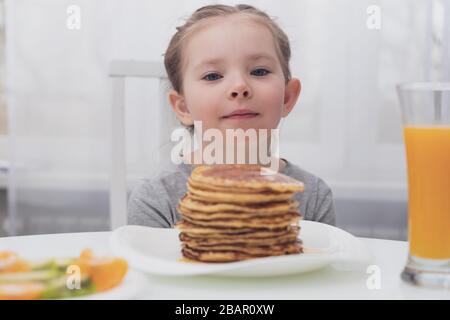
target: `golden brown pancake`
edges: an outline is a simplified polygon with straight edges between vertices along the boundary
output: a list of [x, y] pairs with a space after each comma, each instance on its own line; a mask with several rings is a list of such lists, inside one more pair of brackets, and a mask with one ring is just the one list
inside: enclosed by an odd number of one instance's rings
[[187, 183], [188, 192], [179, 202], [177, 210], [181, 215], [182, 219], [175, 224], [180, 231], [179, 238], [182, 244], [182, 251], [183, 257], [191, 261], [210, 262], [229, 262], [269, 256], [302, 253], [302, 244], [298, 237], [300, 229], [297, 223], [302, 217], [298, 209], [299, 203], [291, 198], [295, 192], [303, 191], [303, 183], [282, 174], [261, 175], [261, 167], [252, 165], [217, 165], [215, 166], [200, 166], [194, 169]]
[[[178, 221], [175, 225], [175, 227], [184, 232], [199, 234], [230, 234], [228, 235], [239, 234], [252, 233], [258, 231], [271, 231], [271, 229], [265, 228], [235, 228], [207, 227], [194, 224], [189, 222], [183, 218], [182, 220]], [[282, 230], [285, 232], [287, 228], [274, 229], [278, 231]]]
[[182, 247], [182, 252], [185, 257], [196, 261], [209, 262], [217, 262], [219, 263], [246, 260], [261, 257], [273, 256], [289, 254], [293, 254], [302, 253], [302, 249], [301, 245], [294, 244], [290, 246], [282, 248], [284, 249], [277, 251], [263, 250], [263, 254], [252, 254], [243, 252], [235, 251], [212, 251], [198, 250], [187, 247]]
[[196, 246], [195, 248], [188, 245], [189, 244], [184, 244], [184, 248], [189, 248], [196, 251], [217, 252], [228, 252], [226, 251], [238, 252], [261, 256], [268, 255], [275, 255], [282, 254], [287, 251], [291, 251], [292, 249], [297, 248], [299, 244], [295, 240], [286, 243], [270, 245], [271, 246], [241, 245], [231, 245], [224, 244], [204, 246], [200, 245]]
[[[213, 185], [207, 185], [203, 183], [200, 183], [189, 178], [188, 180], [188, 184], [195, 188], [206, 189], [210, 191], [226, 192], [230, 192], [230, 187], [221, 187]], [[252, 194], [261, 192], [261, 190], [248, 188], [233, 188], [233, 191], [236, 192], [252, 193]]]
[[226, 212], [249, 213], [258, 213], [262, 215], [266, 213], [271, 214], [281, 213], [289, 211], [297, 210], [299, 205], [297, 201], [290, 200], [282, 202], [277, 202], [249, 204], [242, 205], [233, 203], [229, 203], [211, 202], [195, 200], [188, 194], [181, 199], [179, 204], [182, 209], [186, 209], [195, 212], [202, 212], [213, 213]]
[[286, 214], [294, 212], [297, 216], [299, 213], [292, 210], [284, 212], [274, 213], [276, 214], [265, 212], [257, 212], [253, 213], [239, 212], [225, 212], [209, 213], [194, 211], [178, 206], [177, 209], [182, 215], [192, 219], [207, 221], [209, 220], [224, 219], [249, 219], [256, 218], [254, 219], [263, 218], [269, 219], [272, 217], [284, 217]]
[[215, 165], [213, 166], [199, 166], [194, 169], [191, 174], [190, 180], [194, 182], [198, 187], [207, 186], [213, 186], [221, 188], [238, 190], [242, 188], [261, 191], [286, 192], [298, 192], [303, 191], [304, 187], [303, 183], [283, 174], [279, 173], [268, 175], [262, 175], [260, 170], [268, 170], [257, 165]]
[[237, 236], [233, 237], [212, 237], [200, 238], [192, 237], [185, 233], [180, 233], [179, 237], [182, 242], [187, 244], [192, 247], [200, 246], [221, 245], [227, 244], [238, 245], [255, 245], [266, 246], [285, 243], [290, 242], [297, 240], [298, 234], [297, 232], [291, 232], [281, 236], [273, 237], [258, 238], [252, 237], [241, 237]]
[[262, 191], [267, 190], [278, 192], [296, 192], [303, 191], [304, 186], [303, 183], [298, 181], [283, 174], [279, 173], [268, 175], [262, 175], [261, 171], [268, 170], [257, 165], [215, 165], [213, 166], [199, 166], [192, 172], [190, 180], [203, 185], [214, 186], [223, 189], [223, 188], [246, 189]]
[[274, 192], [264, 191], [255, 194], [247, 193], [219, 192], [202, 189], [195, 188], [188, 184], [188, 189], [190, 193], [191, 198], [195, 200], [206, 201], [220, 202], [227, 203], [236, 203], [240, 204], [245, 203], [259, 203], [276, 202], [287, 201], [292, 198], [293, 192], [273, 193]]
[[192, 218], [184, 214], [183, 218], [187, 221], [197, 225], [198, 226], [214, 227], [231, 228], [261, 228], [274, 229], [279, 228], [286, 227], [290, 225], [299, 221], [300, 216], [297, 212], [291, 212], [283, 215], [266, 218], [265, 217], [261, 218], [237, 219], [227, 219], [205, 220], [192, 219]]
[[297, 226], [290, 226], [286, 228], [276, 229], [255, 229], [250, 228], [244, 231], [241, 229], [229, 229], [205, 227], [193, 225], [186, 221], [177, 224], [177, 228], [181, 230], [181, 232], [187, 235], [192, 238], [202, 239], [211, 238], [215, 238], [219, 237], [225, 239], [233, 239], [237, 237], [242, 238], [263, 238], [276, 237], [283, 236], [293, 231], [291, 230], [297, 230], [297, 233], [300, 228]]

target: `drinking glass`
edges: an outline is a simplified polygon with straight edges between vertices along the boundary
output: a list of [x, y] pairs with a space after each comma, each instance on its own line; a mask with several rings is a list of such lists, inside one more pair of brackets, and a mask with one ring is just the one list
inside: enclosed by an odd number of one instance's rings
[[408, 228], [409, 254], [407, 262], [401, 276], [404, 281], [420, 286], [443, 288], [450, 288], [450, 83], [406, 83], [396, 86], [400, 102], [403, 125], [403, 132], [406, 152], [408, 179]]

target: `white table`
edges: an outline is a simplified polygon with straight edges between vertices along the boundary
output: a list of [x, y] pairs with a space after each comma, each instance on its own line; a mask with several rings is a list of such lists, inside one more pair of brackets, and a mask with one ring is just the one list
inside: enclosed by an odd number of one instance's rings
[[[292, 299], [296, 300], [313, 299], [450, 299], [450, 290], [441, 290], [417, 288], [403, 282], [400, 278], [400, 274], [405, 264], [407, 255], [407, 242], [361, 238], [375, 257], [374, 262], [379, 268], [381, 278], [380, 289], [370, 289], [367, 285], [368, 279], [375, 274], [369, 274], [366, 269], [357, 271], [343, 271], [329, 267], [306, 274], [267, 278], [225, 278], [210, 276], [182, 277], [177, 278], [143, 275], [146, 282], [136, 299], [211, 299], [215, 300], [266, 299]], [[31, 259], [44, 256], [77, 256], [83, 249], [88, 247], [93, 249], [95, 254], [111, 254], [109, 243], [110, 232], [92, 232], [85, 233], [53, 234], [0, 238], [0, 250], [12, 250], [20, 253], [23, 257]]]

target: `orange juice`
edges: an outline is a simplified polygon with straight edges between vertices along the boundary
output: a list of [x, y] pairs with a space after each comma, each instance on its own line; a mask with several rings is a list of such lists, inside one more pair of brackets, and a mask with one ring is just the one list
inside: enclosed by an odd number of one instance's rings
[[450, 259], [450, 126], [419, 127], [407, 126], [404, 130], [404, 134], [408, 167], [408, 186], [409, 232], [410, 252], [413, 256], [430, 259]]

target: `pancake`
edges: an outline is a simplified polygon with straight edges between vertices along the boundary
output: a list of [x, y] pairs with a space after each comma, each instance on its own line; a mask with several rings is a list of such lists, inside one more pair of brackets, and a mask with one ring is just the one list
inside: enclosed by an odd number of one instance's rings
[[229, 251], [261, 256], [268, 255], [275, 255], [284, 254], [284, 252], [291, 252], [300, 246], [295, 240], [286, 243], [270, 245], [270, 246], [243, 245], [222, 244], [211, 246], [204, 246], [200, 245], [195, 247], [195, 248], [188, 245], [189, 244], [184, 244], [184, 248], [189, 248], [196, 251], [217, 252], [225, 252]]
[[199, 234], [211, 234], [232, 235], [249, 233], [253, 233], [258, 231], [262, 232], [281, 231], [286, 232], [287, 228], [272, 229], [264, 228], [240, 228], [208, 227], [197, 225], [189, 222], [183, 218], [183, 220], [178, 221], [175, 226], [177, 228], [185, 232]]
[[187, 186], [188, 191], [179, 202], [177, 209], [181, 216], [181, 220], [174, 226], [180, 230], [179, 238], [181, 242], [182, 253], [184, 258], [190, 261], [205, 262], [229, 262], [271, 256], [302, 253], [302, 243], [298, 236], [300, 229], [298, 222], [302, 217], [298, 209], [299, 203], [292, 198], [295, 192], [303, 191], [303, 183], [282, 174], [262, 175], [260, 166], [252, 165], [217, 165], [213, 166], [200, 166], [194, 169], [188, 181]]
[[[276, 229], [249, 229], [245, 231], [239, 231], [243, 229], [229, 229], [231, 230], [224, 229], [220, 229], [208, 227], [196, 226], [191, 224], [186, 221], [183, 221], [183, 227], [178, 226], [182, 233], [192, 238], [203, 239], [211, 238], [215, 238], [219, 237], [225, 239], [234, 239], [238, 237], [242, 239], [249, 238], [261, 238], [278, 237], [283, 236], [293, 231], [291, 230], [297, 230], [297, 233], [300, 228], [297, 226], [290, 226], [286, 228]], [[189, 225], [189, 227], [185, 226]]]
[[257, 245], [266, 246], [278, 244], [282, 244], [288, 242], [292, 242], [296, 240], [298, 236], [298, 232], [291, 232], [281, 236], [273, 237], [260, 238], [250, 237], [238, 237], [240, 236], [226, 238], [222, 237], [214, 237], [198, 238], [192, 237], [184, 233], [180, 233], [179, 237], [182, 242], [192, 247], [201, 246], [222, 245], [226, 244], [241, 245]]
[[[199, 189], [205, 188], [211, 191], [227, 192], [231, 191], [229, 187], [223, 187], [212, 185], [206, 185], [202, 183], [200, 183], [189, 178], [188, 182], [192, 187], [197, 188], [201, 188]], [[245, 188], [241, 187], [243, 188], [233, 188], [235, 192], [253, 193], [253, 194], [261, 192], [261, 190], [249, 188]]]
[[295, 212], [291, 212], [283, 215], [266, 218], [233, 219], [225, 219], [203, 220], [194, 219], [185, 215], [182, 217], [187, 221], [197, 225], [198, 226], [214, 227], [231, 228], [262, 228], [273, 229], [285, 227], [297, 222], [300, 218], [299, 214]]
[[233, 228], [211, 227], [199, 226], [191, 223], [183, 219], [176, 223], [175, 227], [184, 233], [192, 237], [218, 237], [216, 236], [225, 237], [235, 237], [237, 236], [242, 237], [246, 236], [251, 237], [262, 237], [260, 238], [283, 235], [293, 230], [291, 229], [298, 230], [301, 228], [297, 225], [291, 225], [287, 227], [277, 228], [272, 229], [264, 228]]
[[284, 216], [288, 213], [296, 212], [294, 213], [299, 216], [299, 213], [295, 211], [280, 212], [275, 214], [264, 212], [247, 213], [245, 212], [225, 212], [209, 213], [193, 211], [178, 206], [177, 209], [182, 215], [192, 219], [207, 221], [209, 220], [224, 219], [250, 219], [255, 218], [253, 219], [264, 218], [269, 219], [272, 217], [280, 217]]
[[[177, 207], [177, 211], [182, 215], [190, 216], [195, 217], [201, 220], [204, 219], [223, 218], [238, 219], [245, 219], [251, 217], [259, 217], [263, 218], [276, 217], [284, 215], [295, 212], [295, 213], [299, 214], [298, 209], [294, 206], [285, 205], [285, 210], [279, 210], [270, 212], [263, 208], [257, 210], [246, 212], [245, 210], [241, 211], [226, 211], [206, 212], [199, 210], [194, 209], [194, 210], [185, 207], [181, 201]], [[241, 208], [245, 208], [242, 205]], [[269, 205], [272, 203], [268, 203]]]
[[195, 188], [188, 184], [188, 190], [192, 199], [196, 200], [205, 201], [221, 202], [228, 203], [236, 203], [240, 204], [245, 203], [257, 203], [278, 202], [287, 201], [292, 198], [293, 192], [275, 193], [266, 191], [254, 194], [248, 193], [222, 192], [210, 191], [205, 189], [201, 189]]
[[188, 193], [179, 201], [180, 208], [185, 209], [196, 212], [201, 212], [214, 213], [223, 212], [254, 213], [267, 214], [276, 213], [281, 213], [289, 211], [297, 210], [299, 203], [296, 201], [290, 200], [283, 202], [276, 202], [257, 204], [259, 203], [242, 205], [233, 203], [207, 202], [193, 199]]
[[194, 169], [191, 174], [190, 180], [194, 182], [196, 187], [206, 185], [215, 187], [238, 190], [242, 188], [260, 191], [287, 192], [300, 192], [304, 190], [304, 186], [302, 182], [296, 180], [283, 174], [277, 173], [263, 176], [260, 172], [269, 170], [258, 165], [215, 165], [213, 166], [199, 166]]
[[196, 261], [207, 262], [215, 262], [219, 263], [230, 262], [245, 260], [263, 257], [272, 256], [276, 256], [288, 254], [295, 254], [302, 253], [302, 246], [295, 244], [289, 247], [285, 247], [283, 250], [275, 251], [264, 250], [262, 254], [252, 254], [243, 252], [235, 251], [222, 251], [198, 250], [187, 247], [182, 247], [182, 253], [186, 258], [191, 259]]

